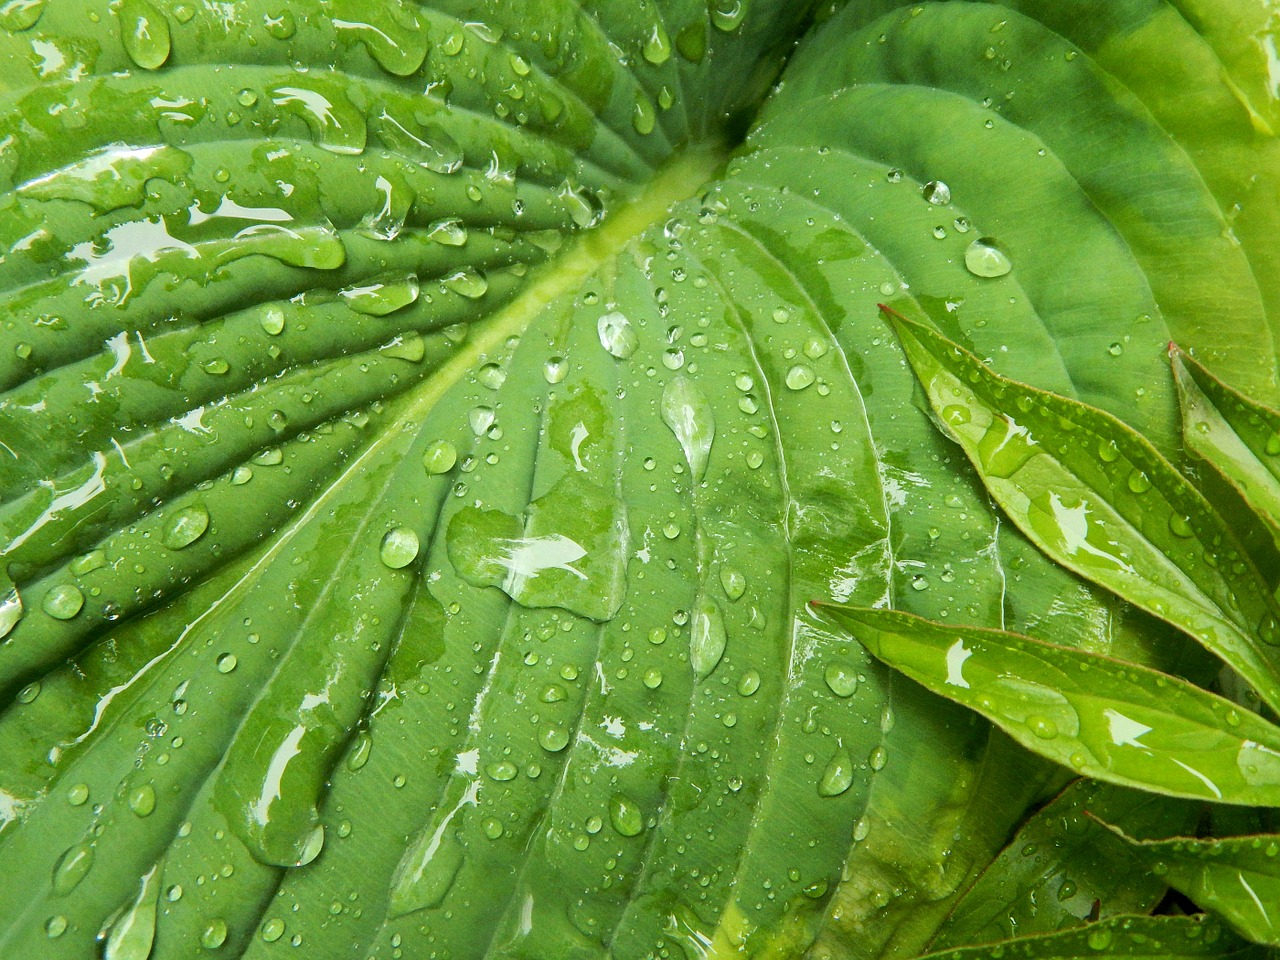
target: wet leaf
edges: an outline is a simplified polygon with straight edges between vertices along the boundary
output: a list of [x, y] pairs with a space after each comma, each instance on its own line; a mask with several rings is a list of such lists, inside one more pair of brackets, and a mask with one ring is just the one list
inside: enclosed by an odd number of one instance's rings
[[1180, 679], [1143, 667], [997, 630], [946, 625], [903, 613], [822, 604], [817, 607], [856, 637], [876, 657], [937, 694], [977, 711], [1032, 751], [1084, 776], [1172, 796], [1246, 805], [1280, 807], [1280, 728], [1220, 697]]
[[925, 326], [886, 309], [942, 429], [962, 446], [994, 499], [1026, 535], [1050, 557], [1150, 613], [1186, 631], [1245, 678], [1272, 708], [1280, 707], [1280, 609], [1238, 538], [1203, 496], [1146, 439], [1114, 417], [1082, 403], [1000, 377], [974, 355]]
[[1191, 899], [1219, 916], [1241, 935], [1256, 943], [1280, 946], [1280, 918], [1275, 915], [1280, 900], [1280, 867], [1276, 864], [1280, 851], [1280, 835], [1259, 835], [1200, 839], [1182, 836], [1156, 840], [1133, 839], [1119, 826], [1108, 824], [1113, 832], [1129, 844], [1151, 872]]

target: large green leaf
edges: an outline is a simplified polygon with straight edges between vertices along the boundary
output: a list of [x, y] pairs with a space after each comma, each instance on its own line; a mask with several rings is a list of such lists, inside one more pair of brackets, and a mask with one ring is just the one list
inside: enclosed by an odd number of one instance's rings
[[[1172, 334], [1243, 389], [1274, 389], [1272, 194], [1233, 213], [1238, 187], [1275, 174], [1262, 63], [1231, 46], [1232, 28], [1184, 26], [1178, 42], [1217, 65], [1185, 80], [1207, 99], [1153, 102], [1164, 54], [1134, 53], [1132, 25], [1175, 15], [1169, 4], [1043, 4], [928, 4], [898, 16], [889, 4], [812, 5], [781, 0], [441, 0], [13, 3], [0, 10], [0, 645], [0, 919], [0, 955], [19, 957], [376, 957], [915, 956], [1058, 774], [985, 724], [888, 671], [806, 608], [816, 597], [1016, 630], [1194, 676], [1205, 667], [1196, 647], [1045, 559], [998, 515], [961, 453], [935, 431], [877, 301], [933, 322], [1011, 375], [1107, 408], [1176, 456], [1175, 392], [1161, 350]], [[971, 40], [1003, 19], [991, 72], [1029, 110], [994, 109], [960, 63], [938, 59], [937, 36]], [[1214, 117], [1224, 76], [1257, 117], [1222, 161], [1192, 122]], [[1046, 42], [1074, 55], [1082, 87], [1044, 67]], [[1128, 148], [1092, 153], [1100, 123]], [[1211, 239], [1233, 216], [1241, 246]], [[780, 91], [768, 89], [803, 36]]]

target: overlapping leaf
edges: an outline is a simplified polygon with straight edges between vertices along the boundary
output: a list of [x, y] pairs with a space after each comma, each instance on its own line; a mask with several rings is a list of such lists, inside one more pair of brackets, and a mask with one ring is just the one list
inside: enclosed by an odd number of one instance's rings
[[[1049, 563], [997, 517], [964, 461], [913, 402], [913, 382], [873, 306], [886, 298], [994, 357], [1006, 373], [1090, 399], [1173, 449], [1173, 392], [1159, 353], [1171, 330], [1244, 386], [1269, 385], [1275, 364], [1263, 326], [1270, 246], [1212, 244], [1245, 167], [1263, 170], [1267, 151], [1233, 139], [1233, 164], [1221, 163], [1172, 121], [1200, 113], [1180, 101], [1168, 119], [1108, 60], [1128, 21], [1100, 20], [1079, 64], [1095, 82], [1088, 102], [1145, 145], [1088, 174], [1082, 116], [1044, 127], [1075, 94], [1056, 73], [1031, 69], [1040, 41], [1070, 34], [1057, 5], [1035, 5], [997, 42], [1028, 69], [1018, 90], [1030, 113], [996, 115], [982, 91], [912, 74], [936, 56], [926, 38], [967, 17], [1013, 17], [989, 4], [931, 4], [870, 29], [893, 34], [891, 66], [836, 63], [861, 48], [877, 4], [851, 4], [818, 29], [802, 4], [564, 2], [123, 4], [20, 3], [2, 8], [0, 280], [0, 523], [4, 546], [0, 676], [14, 701], [0, 717], [0, 858], [14, 867], [0, 898], [0, 949], [16, 956], [93, 956], [98, 933], [112, 956], [497, 956], [916, 955], [1054, 774], [982, 724], [897, 678], [806, 610], [815, 596], [1015, 629], [1173, 669], [1198, 670], [1197, 654], [1159, 626]], [[793, 37], [817, 32], [726, 173], [724, 143], [754, 118]], [[1198, 313], [1204, 291], [1182, 267], [1192, 257], [1240, 297], [1215, 319]], [[1111, 177], [1136, 156], [1168, 183], [1163, 206], [1141, 176]], [[1209, 57], [1222, 35], [1186, 29], [1180, 41]], [[1224, 73], [1258, 102], [1247, 57]], [[991, 237], [987, 261], [965, 258], [975, 237]], [[1178, 210], [1188, 231], [1163, 238]]]

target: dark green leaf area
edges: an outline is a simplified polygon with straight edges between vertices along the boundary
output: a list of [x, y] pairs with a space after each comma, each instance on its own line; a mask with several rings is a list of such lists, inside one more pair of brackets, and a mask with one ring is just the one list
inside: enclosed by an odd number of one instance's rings
[[1262, 835], [1199, 839], [1175, 836], [1171, 839], [1136, 840], [1129, 837], [1121, 827], [1112, 825], [1111, 829], [1130, 845], [1151, 872], [1204, 908], [1218, 915], [1241, 935], [1254, 942], [1276, 946], [1280, 945], [1280, 931], [1277, 927], [1276, 905], [1280, 900], [1280, 869], [1276, 862], [1280, 854], [1280, 835]]
[[1085, 929], [1010, 939], [996, 943], [928, 954], [923, 960], [1002, 960], [1006, 958], [1024, 958], [1028, 960], [1116, 960], [1120, 958], [1143, 957], [1177, 960], [1184, 958], [1209, 957], [1233, 960], [1262, 960], [1272, 954], [1268, 949], [1241, 939], [1210, 916], [1162, 916], [1158, 917], [1118, 917], [1091, 924]]
[[1080, 779], [1030, 817], [957, 903], [931, 943], [932, 950], [997, 941], [1013, 937], [1052, 933], [1106, 917], [1150, 912], [1163, 898], [1168, 881], [1147, 871], [1143, 862], [1107, 832], [1096, 818], [1114, 820], [1138, 831], [1186, 830], [1194, 828], [1200, 816], [1200, 805]]
[[1204, 460], [1236, 490], [1270, 532], [1276, 543], [1280, 545], [1280, 412], [1251, 399], [1226, 384], [1195, 359], [1176, 349], [1171, 356], [1182, 413], [1184, 440], [1189, 451]]

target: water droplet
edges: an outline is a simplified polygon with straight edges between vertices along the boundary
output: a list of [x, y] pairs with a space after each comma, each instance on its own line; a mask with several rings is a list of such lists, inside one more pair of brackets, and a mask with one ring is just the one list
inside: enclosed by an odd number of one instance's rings
[[638, 805], [629, 797], [623, 794], [613, 794], [609, 804], [609, 811], [610, 821], [614, 829], [622, 836], [631, 837], [638, 835], [644, 829], [644, 822], [642, 813]]
[[140, 784], [130, 789], [127, 795], [127, 805], [134, 814], [140, 817], [147, 817], [154, 811], [156, 803], [156, 795], [152, 784]]
[[931, 180], [924, 184], [921, 192], [925, 200], [934, 205], [944, 205], [950, 203], [952, 194], [948, 185], [941, 181]]
[[653, 104], [645, 94], [637, 93], [634, 103], [632, 118], [632, 124], [637, 133], [644, 135], [652, 133], [656, 123], [656, 112]]
[[84, 602], [84, 596], [79, 588], [71, 584], [61, 584], [51, 588], [45, 595], [42, 602], [42, 608], [48, 615], [60, 620], [68, 620], [74, 618], [82, 609]]
[[1123, 345], [1119, 342], [1113, 342], [1108, 349], [1108, 353], [1112, 356], [1120, 356], [1123, 352]]
[[423, 454], [423, 464], [427, 474], [438, 475], [449, 472], [457, 462], [457, 451], [453, 444], [445, 440], [436, 440], [429, 444]]
[[705, 474], [715, 433], [715, 423], [712, 408], [706, 397], [693, 381], [682, 375], [678, 375], [666, 384], [662, 395], [660, 412], [663, 420], [674, 433], [685, 455], [694, 481], [701, 481]]
[[544, 364], [543, 371], [544, 377], [548, 383], [553, 385], [561, 382], [566, 378], [569, 369], [567, 361], [562, 357], [558, 356], [554, 356], [549, 358]]
[[220, 918], [214, 918], [207, 922], [200, 936], [200, 942], [206, 949], [216, 949], [221, 947], [227, 939], [228, 929], [226, 922]]
[[849, 665], [843, 662], [837, 661], [829, 663], [824, 672], [824, 679], [831, 692], [839, 697], [844, 698], [852, 696], [856, 691], [858, 681], [856, 671]]
[[410, 275], [401, 280], [390, 282], [381, 282], [351, 287], [338, 291], [340, 295], [351, 310], [364, 315], [375, 316], [385, 316], [416, 302], [420, 294], [420, 284], [415, 276]]
[[727, 638], [722, 611], [714, 600], [704, 595], [695, 605], [690, 630], [690, 662], [696, 678], [700, 680], [707, 678], [715, 669], [724, 654]]
[[967, 270], [975, 276], [986, 278], [996, 278], [1011, 273], [1012, 263], [1008, 256], [1001, 250], [996, 240], [990, 237], [980, 237], [972, 242], [965, 251], [965, 265]]
[[372, 739], [367, 731], [362, 730], [358, 733], [346, 763], [348, 770], [354, 772], [363, 768], [367, 763], [371, 754], [372, 744]]
[[487, 765], [485, 769], [486, 776], [495, 781], [502, 782], [513, 780], [518, 775], [518, 769], [513, 762], [502, 760]]
[[269, 943], [279, 940], [285, 931], [285, 922], [279, 918], [269, 918], [263, 922], [260, 932], [262, 940]]
[[[546, 750], [553, 753], [563, 750], [569, 742], [569, 734], [564, 728], [557, 726], [546, 726], [541, 732], [539, 736], [540, 745]], [[497, 776], [493, 779], [502, 779]]]
[[1280, 456], [1280, 433], [1272, 433], [1267, 439], [1264, 449], [1266, 454], [1270, 456]]
[[722, 587], [729, 600], [736, 601], [742, 597], [746, 588], [746, 578], [741, 572], [731, 566], [721, 566], [720, 577]]
[[1032, 714], [1027, 717], [1025, 722], [1037, 738], [1051, 740], [1057, 737], [1058, 731], [1057, 725], [1052, 719], [1040, 715]]
[[176, 550], [184, 548], [202, 537], [208, 528], [210, 519], [207, 509], [202, 504], [193, 504], [177, 511], [170, 516], [163, 538], [164, 545], [170, 549]]
[[55, 939], [61, 936], [66, 930], [68, 926], [68, 919], [63, 915], [59, 914], [50, 917], [46, 922], [45, 927], [45, 931], [48, 938]]
[[81, 841], [64, 852], [58, 860], [54, 868], [52, 884], [54, 893], [64, 896], [71, 892], [87, 875], [93, 867], [95, 854], [94, 848], [89, 841]]
[[1138, 494], [1144, 493], [1151, 488], [1151, 482], [1147, 475], [1139, 469], [1135, 468], [1130, 473], [1127, 479], [1127, 486], [1133, 493]]
[[648, 689], [656, 689], [661, 686], [663, 679], [663, 674], [658, 668], [648, 668], [642, 676], [642, 681]]
[[488, 291], [488, 282], [484, 275], [472, 269], [463, 269], [440, 281], [443, 287], [470, 299], [478, 299]]
[[600, 342], [604, 349], [613, 356], [624, 360], [630, 358], [638, 347], [638, 335], [629, 319], [622, 312], [612, 311], [601, 316], [598, 321], [597, 328]]
[[468, 231], [459, 218], [448, 218], [434, 221], [428, 229], [427, 237], [442, 245], [458, 247], [465, 245], [468, 239]]
[[485, 819], [482, 826], [486, 837], [491, 840], [498, 840], [504, 835], [504, 829], [500, 821], [495, 818], [490, 817]]
[[1090, 931], [1087, 936], [1087, 944], [1091, 949], [1099, 951], [1105, 950], [1110, 947], [1113, 941], [1113, 935], [1109, 928], [1098, 928]]
[[740, 679], [737, 688], [739, 694], [743, 696], [751, 696], [758, 691], [761, 683], [761, 676], [756, 670], [752, 669], [745, 672]]
[[286, 9], [276, 16], [264, 14], [264, 24], [269, 34], [276, 39], [285, 40], [291, 38], [296, 31], [296, 20], [292, 12]]
[[4, 565], [0, 563], [0, 638], [7, 636], [22, 618], [24, 614], [24, 605], [17, 587], [8, 578], [4, 571]]
[[72, 806], [80, 806], [87, 802], [90, 792], [88, 785], [83, 783], [79, 783], [71, 786], [68, 790], [66, 795], [68, 803]]
[[485, 435], [496, 422], [496, 413], [492, 408], [485, 406], [477, 406], [470, 411], [468, 419], [471, 430], [477, 437]]
[[796, 364], [789, 369], [785, 376], [785, 383], [788, 388], [795, 391], [803, 390], [815, 382], [816, 376], [814, 370], [806, 364]]
[[818, 785], [818, 792], [821, 796], [828, 797], [838, 796], [848, 790], [852, 783], [854, 770], [852, 760], [847, 750], [841, 745], [837, 749], [826, 766]]
[[496, 392], [506, 381], [506, 371], [499, 365], [495, 363], [488, 363], [481, 366], [476, 375], [477, 381], [483, 386]]
[[120, 20], [122, 40], [127, 54], [138, 67], [148, 70], [158, 69], [169, 57], [171, 44], [169, 24], [163, 15], [145, 0], [123, 0], [117, 11]]
[[420, 546], [419, 537], [412, 529], [405, 527], [399, 527], [389, 530], [383, 537], [380, 549], [380, 556], [383, 564], [392, 569], [400, 569], [407, 566], [415, 560], [419, 552]]
[[746, 11], [746, 0], [712, 0], [710, 12], [713, 25], [718, 29], [725, 32], [732, 32], [741, 25]]
[[883, 769], [887, 762], [887, 751], [885, 747], [881, 746], [877, 746], [871, 752], [868, 759], [868, 763], [871, 769], [877, 772]]
[[219, 673], [226, 674], [233, 672], [238, 664], [238, 659], [234, 653], [223, 653], [216, 660], [216, 668]]
[[1174, 514], [1170, 516], [1169, 523], [1170, 530], [1178, 537], [1189, 538], [1194, 536], [1194, 531], [1189, 518], [1180, 514]]
[[1119, 451], [1114, 441], [1106, 439], [1099, 440], [1098, 455], [1103, 462], [1110, 463], [1115, 462], [1119, 457]]

